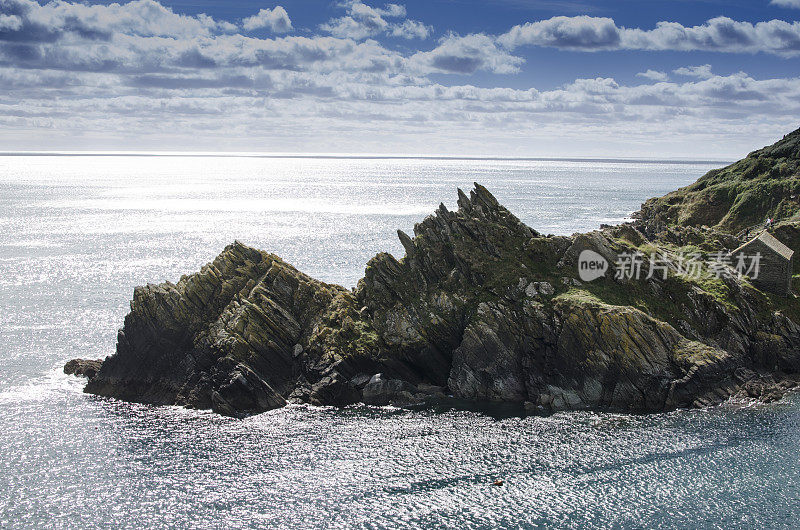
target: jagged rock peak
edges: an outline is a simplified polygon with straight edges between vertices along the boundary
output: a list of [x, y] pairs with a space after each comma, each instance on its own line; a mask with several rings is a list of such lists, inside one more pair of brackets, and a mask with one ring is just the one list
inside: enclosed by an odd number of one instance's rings
[[410, 236], [406, 234], [403, 230], [398, 229], [397, 232], [400, 241], [406, 251], [408, 255], [413, 255], [415, 251], [414, 245], [412, 240]]
[[[461, 189], [457, 189], [458, 196], [457, 203], [459, 208], [457, 212], [450, 212], [441, 204], [435, 215], [445, 220], [454, 219], [480, 218], [504, 224], [515, 231], [524, 226], [524, 231], [532, 236], [539, 234], [521, 223], [518, 218], [503, 206], [499, 202], [487, 188], [476, 182], [468, 197]], [[415, 226], [415, 233], [419, 232]]]
[[457, 203], [459, 207], [459, 212], [464, 213], [471, 213], [476, 211], [476, 207], [478, 207], [477, 213], [486, 213], [494, 211], [507, 211], [485, 187], [475, 182], [474, 189], [470, 191], [469, 197], [459, 188], [457, 189], [458, 197]]
[[474, 190], [470, 194], [470, 198], [473, 205], [479, 203], [490, 209], [496, 209], [501, 208], [500, 204], [492, 194], [487, 189], [476, 182], [474, 185]]
[[470, 200], [462, 190], [459, 188], [457, 189], [458, 197], [457, 203], [459, 208], [468, 211], [471, 206]]
[[[523, 223], [500, 203], [484, 186], [474, 182], [474, 188], [468, 196], [460, 189], [457, 190], [458, 196], [457, 202], [459, 207], [457, 211], [451, 212], [442, 203], [434, 213], [415, 225], [413, 238], [401, 230], [397, 231], [398, 237], [406, 252], [407, 256], [411, 257], [419, 253], [421, 246], [429, 247], [432, 241], [444, 242], [452, 240], [454, 233], [475, 240], [484, 240], [490, 246], [492, 237], [484, 229], [491, 225], [501, 232], [524, 240], [541, 235]], [[421, 236], [424, 241], [418, 241]]]

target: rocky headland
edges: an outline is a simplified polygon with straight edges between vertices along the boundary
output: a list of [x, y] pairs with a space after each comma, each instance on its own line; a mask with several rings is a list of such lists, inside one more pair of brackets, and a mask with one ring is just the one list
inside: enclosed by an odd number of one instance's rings
[[397, 232], [406, 254], [401, 260], [382, 252], [368, 262], [364, 277], [353, 290], [315, 280], [272, 254], [235, 242], [199, 271], [174, 283], [136, 287], [114, 354], [101, 361], [70, 360], [64, 371], [89, 377], [85, 392], [132, 401], [210, 409], [225, 415], [242, 416], [277, 408], [291, 402], [341, 406], [355, 403], [409, 405], [438, 402], [513, 403], [534, 414], [571, 409], [611, 410], [644, 413], [719, 403], [736, 394], [771, 401], [798, 384], [800, 369], [800, 306], [796, 298], [764, 293], [736, 274], [715, 275], [710, 261], [702, 261], [697, 277], [688, 277], [675, 267], [654, 275], [645, 259], [639, 278], [617, 277], [612, 266], [595, 281], [580, 281], [577, 257], [588, 248], [613, 264], [621, 254], [701, 255], [730, 250], [742, 243], [742, 231], [769, 215], [776, 219], [775, 234], [796, 251], [800, 246], [799, 130], [727, 168], [710, 172], [693, 185], [645, 203], [634, 222], [574, 236], [544, 236], [521, 222], [478, 183], [468, 195], [458, 190], [458, 209], [452, 212], [444, 206], [415, 226], [413, 236]]

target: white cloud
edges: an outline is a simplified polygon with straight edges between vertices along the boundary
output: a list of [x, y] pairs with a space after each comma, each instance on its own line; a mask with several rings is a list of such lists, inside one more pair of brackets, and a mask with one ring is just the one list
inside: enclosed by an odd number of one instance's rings
[[53, 42], [61, 38], [83, 39], [89, 41], [108, 41], [116, 34], [144, 37], [191, 38], [236, 30], [235, 26], [229, 22], [218, 21], [206, 15], [189, 16], [177, 14], [153, 0], [135, 0], [125, 4], [89, 5], [59, 1], [41, 5], [33, 0], [4, 0], [0, 5], [4, 33], [1, 40], [30, 43], [41, 42]]
[[384, 17], [396, 17], [405, 15], [405, 8], [393, 4], [385, 9], [374, 8], [356, 0], [343, 4], [347, 7], [348, 15], [343, 17], [333, 19], [321, 25], [321, 29], [328, 32], [337, 37], [358, 39], [358, 40], [377, 35], [387, 30], [389, 24]]
[[668, 81], [668, 76], [665, 72], [649, 69], [644, 72], [640, 72], [636, 74], [639, 77], [647, 78], [648, 79], [659, 82]]
[[432, 71], [445, 73], [468, 74], [481, 70], [502, 74], [516, 73], [523, 62], [522, 58], [514, 56], [507, 51], [497, 46], [494, 39], [486, 35], [480, 34], [474, 34], [463, 36], [452, 34], [440, 39], [438, 47], [428, 52], [419, 52], [410, 57], [410, 62], [422, 71]]
[[242, 22], [243, 28], [247, 31], [263, 28], [267, 28], [274, 33], [285, 33], [292, 30], [292, 24], [287, 12], [282, 6], [277, 6], [272, 9], [262, 9], [255, 15], [245, 18]]
[[770, 4], [788, 8], [796, 8], [800, 9], [800, 0], [771, 0]]
[[617, 26], [613, 19], [587, 16], [558, 17], [516, 26], [498, 38], [499, 42], [509, 49], [527, 45], [549, 47], [570, 50], [590, 51], [613, 50], [668, 50], [691, 51], [696, 50], [738, 53], [756, 53], [761, 52], [789, 56], [800, 55], [800, 22], [788, 22], [776, 20], [755, 23], [735, 21], [727, 17], [715, 17], [701, 25], [688, 27], [675, 22], [659, 22], [653, 30], [634, 29]]
[[691, 77], [695, 77], [703, 79], [709, 79], [715, 76], [711, 71], [711, 64], [705, 64], [705, 65], [681, 67], [672, 71], [676, 74]]
[[[188, 76], [152, 74], [128, 77], [94, 73], [61, 73], [0, 68], [0, 86], [16, 104], [0, 103], [0, 139], [9, 139], [10, 131], [31, 130], [52, 148], [71, 137], [94, 135], [99, 143], [115, 139], [125, 146], [185, 145], [189, 147], [219, 149], [221, 137], [238, 150], [259, 148], [266, 142], [271, 149], [296, 151], [303, 146], [314, 151], [384, 152], [396, 149], [406, 152], [452, 152], [493, 153], [526, 154], [560, 138], [562, 147], [592, 140], [605, 148], [616, 138], [622, 147], [641, 141], [645, 155], [655, 142], [668, 143], [683, 139], [686, 151], [673, 153], [679, 156], [695, 155], [709, 137], [740, 139], [742, 127], [747, 127], [749, 145], [756, 135], [771, 135], [794, 128], [793, 118], [800, 110], [800, 78], [757, 80], [743, 74], [680, 83], [668, 82], [627, 87], [611, 78], [579, 79], [553, 90], [445, 86], [422, 79], [380, 74], [321, 73], [277, 71], [265, 72], [249, 68], [224, 73], [213, 70]], [[558, 151], [545, 151], [541, 154], [558, 155]], [[743, 152], [753, 146], [741, 144]], [[606, 157], [620, 151], [605, 151]], [[291, 97], [290, 106], [281, 102]]]
[[[294, 150], [306, 141], [312, 150], [384, 151], [405, 137], [404, 149], [444, 150], [443, 138], [480, 153], [531, 144], [531, 138], [593, 138], [602, 143], [616, 136], [620, 142], [673, 142], [677, 134], [684, 138], [735, 136], [744, 124], [753, 134], [790, 128], [800, 106], [800, 79], [756, 80], [744, 74], [688, 82], [627, 86], [610, 78], [580, 79], [551, 91], [440, 85], [427, 82], [408, 86], [388, 76], [355, 77], [339, 73], [274, 72], [264, 79], [207, 74], [201, 79], [166, 80], [154, 76], [143, 80], [128, 94], [106, 74], [64, 74], [21, 72], [0, 69], [0, 85], [19, 101], [15, 106], [0, 105], [0, 126], [34, 129], [43, 139], [57, 130], [66, 135], [95, 134], [113, 138], [123, 132], [141, 143], [156, 138], [178, 142], [174, 131], [179, 130], [201, 146], [226, 137], [236, 146], [257, 146], [268, 140], [270, 146]], [[286, 97], [292, 98], [291, 106], [280, 103]], [[55, 89], [62, 97], [52, 98]]]
[[343, 3], [349, 8], [351, 14], [359, 18], [389, 17], [390, 18], [405, 17], [407, 13], [405, 6], [396, 4], [388, 4], [383, 8], [377, 8], [369, 6], [358, 0], [350, 0]]
[[387, 22], [381, 18], [366, 23], [361, 20], [357, 20], [349, 15], [331, 20], [321, 25], [320, 29], [340, 38], [350, 38], [360, 40], [374, 36], [385, 31], [388, 26]]
[[0, 31], [17, 31], [21, 29], [22, 25], [22, 20], [19, 16], [15, 15], [6, 15], [0, 14]]
[[617, 48], [620, 43], [620, 30], [611, 18], [592, 17], [583, 15], [574, 17], [559, 16], [546, 20], [515, 26], [505, 34], [500, 36], [498, 40], [505, 47], [511, 49], [525, 45], [529, 45], [591, 51]]
[[401, 37], [407, 39], [425, 39], [433, 32], [433, 28], [421, 22], [412, 20], [406, 20], [401, 23], [391, 25], [388, 34], [395, 37]]
[[407, 19], [400, 22], [388, 22], [387, 18], [401, 18], [406, 16], [405, 6], [394, 4], [388, 4], [382, 8], [369, 6], [357, 0], [351, 0], [340, 4], [347, 8], [347, 15], [332, 19], [325, 23], [320, 25], [320, 29], [340, 38], [349, 38], [361, 40], [382, 34], [409, 39], [417, 38], [424, 39], [432, 32], [432, 28], [418, 21]]

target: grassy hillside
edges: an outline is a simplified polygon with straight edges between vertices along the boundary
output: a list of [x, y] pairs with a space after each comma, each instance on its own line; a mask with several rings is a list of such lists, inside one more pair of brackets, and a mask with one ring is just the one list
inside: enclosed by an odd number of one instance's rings
[[642, 207], [640, 214], [642, 221], [653, 227], [706, 226], [733, 233], [763, 222], [768, 217], [773, 217], [777, 221], [800, 221], [800, 128], [771, 146], [755, 151], [743, 159], [724, 168], [710, 171], [693, 184], [670, 193], [662, 197], [650, 199]]

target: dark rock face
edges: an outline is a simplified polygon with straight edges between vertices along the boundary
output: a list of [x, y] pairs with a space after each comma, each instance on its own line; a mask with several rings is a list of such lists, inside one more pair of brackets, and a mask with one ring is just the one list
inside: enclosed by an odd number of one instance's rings
[[177, 282], [137, 288], [114, 355], [107, 358], [86, 387], [87, 392], [129, 400], [212, 409], [222, 414], [238, 416], [260, 412], [295, 402], [342, 406], [358, 402], [409, 405], [452, 398], [473, 401], [514, 402], [539, 413], [582, 408], [651, 412], [718, 402], [738, 393], [770, 395], [767, 374], [776, 371], [800, 373], [800, 327], [793, 311], [775, 307], [761, 292], [737, 280], [693, 282], [677, 276], [636, 280], [613, 279], [613, 271], [590, 284], [578, 280], [577, 258], [582, 250], [592, 250], [610, 260], [648, 241], [646, 235], [630, 225], [569, 237], [544, 237], [522, 223], [477, 183], [469, 196], [459, 190], [458, 211], [439, 210], [415, 226], [414, 237], [398, 233], [407, 255], [399, 261], [389, 254], [379, 254], [367, 264], [365, 275], [353, 292], [311, 279], [273, 255], [235, 243], [199, 272]]
[[[326, 370], [335, 370], [341, 346], [348, 343], [345, 327], [351, 326], [356, 315], [352, 294], [341, 287], [328, 285], [307, 277], [275, 256], [249, 248], [237, 242], [227, 247], [222, 254], [196, 274], [185, 276], [175, 285], [168, 283], [137, 288], [123, 329], [118, 333], [117, 354], [107, 358], [97, 376], [88, 383], [86, 391], [95, 394], [151, 403], [169, 403], [211, 409], [224, 414], [244, 414], [263, 411], [284, 405], [288, 396], [309, 377], [316, 382]], [[309, 396], [323, 392], [325, 402], [336, 399], [318, 389], [310, 389]], [[336, 320], [336, 329], [328, 325], [328, 320]]]
[[75, 359], [66, 363], [63, 370], [65, 374], [70, 375], [82, 376], [91, 379], [95, 377], [103, 362], [99, 360]]
[[740, 397], [747, 397], [769, 403], [782, 399], [787, 392], [796, 388], [800, 383], [800, 378], [797, 374], [787, 375], [781, 373], [759, 377], [754, 376], [754, 374], [745, 372], [743, 378], [744, 382], [739, 393]]
[[414, 385], [401, 379], [386, 379], [382, 373], [374, 375], [363, 389], [362, 396], [362, 401], [367, 404], [381, 406], [390, 404], [399, 405], [413, 405], [424, 404], [434, 400], [446, 400], [445, 388], [433, 385], [425, 384]]

